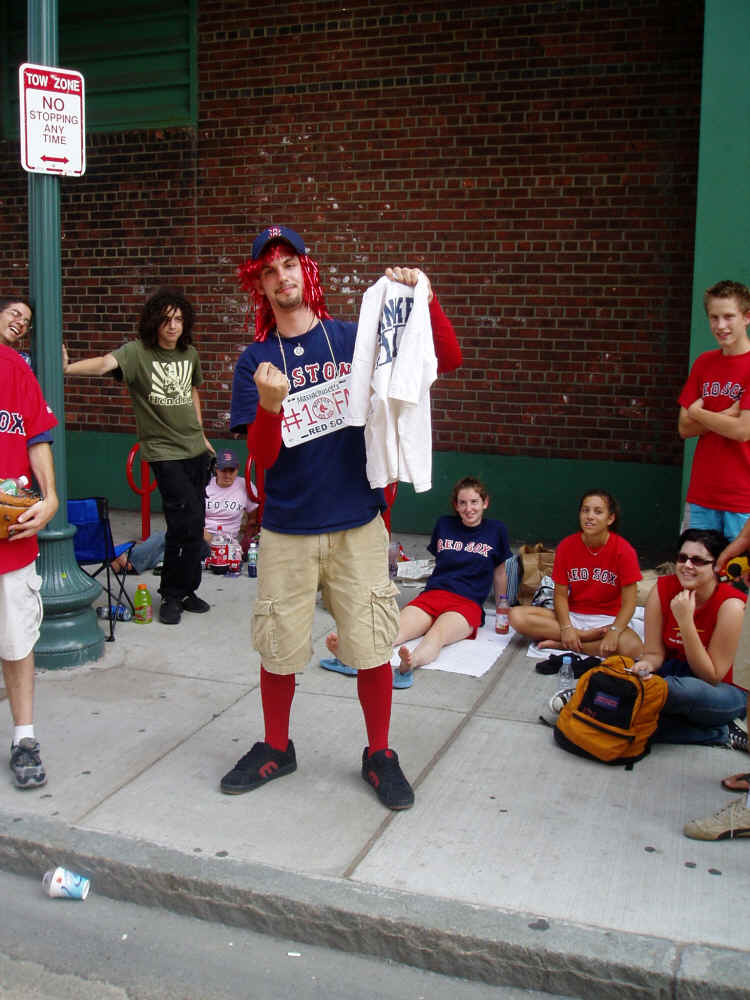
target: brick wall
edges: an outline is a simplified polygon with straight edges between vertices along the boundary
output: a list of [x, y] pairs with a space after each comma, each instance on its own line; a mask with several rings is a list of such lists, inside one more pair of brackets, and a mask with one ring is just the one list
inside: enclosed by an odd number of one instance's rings
[[[435, 444], [443, 450], [680, 464], [675, 397], [687, 370], [701, 70], [702, 4], [655, 0], [566, 0], [528, 3], [444, 2], [418, 0], [402, 6], [357, 0], [342, 4], [310, 0], [256, 7], [243, 0], [199, 0], [199, 128], [89, 136], [86, 177], [62, 182], [64, 335], [74, 357], [110, 350], [131, 335], [144, 295], [159, 282], [181, 283], [198, 305], [197, 341], [204, 365], [203, 409], [210, 436], [226, 436], [232, 368], [247, 335], [245, 305], [233, 274], [256, 231], [269, 222], [288, 222], [301, 232], [320, 265], [332, 314], [355, 319], [360, 292], [390, 263], [417, 263], [428, 272], [458, 330], [466, 361], [461, 371], [442, 380], [434, 392]], [[0, 142], [0, 262], [4, 286], [26, 288], [26, 184], [14, 144]], [[116, 384], [74, 380], [66, 386], [67, 425], [74, 429], [134, 430], [127, 392]]]

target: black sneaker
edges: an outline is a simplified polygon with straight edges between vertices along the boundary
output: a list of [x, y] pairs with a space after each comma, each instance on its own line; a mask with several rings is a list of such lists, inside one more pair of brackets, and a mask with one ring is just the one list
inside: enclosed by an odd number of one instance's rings
[[740, 725], [733, 721], [728, 722], [728, 737], [727, 742], [729, 747], [739, 751], [748, 752], [748, 734]]
[[182, 609], [189, 612], [196, 613], [207, 613], [210, 609], [210, 605], [204, 600], [199, 597], [194, 593], [191, 593], [182, 599]]
[[47, 780], [45, 771], [39, 753], [39, 741], [27, 737], [20, 740], [18, 744], [11, 747], [9, 766], [14, 773], [16, 786], [21, 789], [37, 788], [43, 786]]
[[414, 792], [400, 767], [397, 753], [390, 749], [377, 751], [368, 757], [368, 747], [364, 747], [362, 759], [362, 778], [374, 788], [381, 802], [388, 808], [395, 810], [409, 809], [414, 803]]
[[221, 780], [220, 787], [222, 792], [229, 794], [239, 794], [253, 790], [276, 778], [294, 772], [297, 766], [293, 742], [290, 739], [286, 751], [276, 750], [264, 742], [256, 742], [253, 746]]
[[176, 598], [167, 598], [161, 601], [159, 612], [159, 621], [164, 624], [170, 625], [179, 624], [181, 620], [182, 614], [181, 606]]

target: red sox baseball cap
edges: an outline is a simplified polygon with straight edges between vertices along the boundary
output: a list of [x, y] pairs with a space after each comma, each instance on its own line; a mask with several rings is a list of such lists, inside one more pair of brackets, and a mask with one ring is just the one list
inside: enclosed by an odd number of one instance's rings
[[230, 450], [223, 450], [218, 452], [216, 458], [216, 469], [239, 468], [239, 462], [234, 452]]
[[292, 229], [284, 226], [276, 225], [268, 227], [258, 234], [253, 242], [251, 254], [253, 260], [258, 260], [261, 255], [268, 244], [274, 241], [282, 240], [290, 244], [295, 251], [299, 254], [305, 254], [305, 244], [303, 239]]

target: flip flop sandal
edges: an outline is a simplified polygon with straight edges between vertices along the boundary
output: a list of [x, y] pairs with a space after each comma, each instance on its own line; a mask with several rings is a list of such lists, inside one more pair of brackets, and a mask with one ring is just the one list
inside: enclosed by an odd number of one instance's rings
[[393, 678], [393, 689], [405, 689], [409, 688], [413, 685], [414, 677], [413, 670], [403, 673], [397, 668], [395, 668]]
[[337, 658], [326, 658], [320, 660], [320, 667], [327, 670], [349, 676], [357, 676], [357, 670], [346, 665]]
[[[536, 672], [545, 675], [550, 675], [558, 673], [563, 660], [563, 654], [554, 654], [545, 659], [536, 663], [535, 668]], [[575, 658], [576, 654], [565, 654]]]
[[729, 777], [721, 781], [722, 787], [731, 792], [748, 792], [750, 789], [750, 773], [741, 773]]
[[584, 673], [602, 662], [599, 657], [591, 656], [582, 657], [582, 655], [571, 652], [566, 654], [554, 654], [544, 660], [538, 662], [535, 667], [537, 673], [546, 675], [550, 675], [558, 673], [564, 656], [565, 655], [571, 657], [574, 676], [576, 680]]

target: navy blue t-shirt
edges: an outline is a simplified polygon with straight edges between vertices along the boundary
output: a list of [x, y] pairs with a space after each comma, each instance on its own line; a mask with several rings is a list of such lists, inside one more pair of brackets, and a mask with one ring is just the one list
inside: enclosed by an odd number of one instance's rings
[[502, 522], [486, 518], [475, 528], [466, 528], [458, 515], [439, 517], [427, 549], [436, 557], [435, 569], [426, 583], [425, 590], [441, 589], [463, 596], [482, 606], [492, 588], [494, 571], [512, 555], [505, 526]]
[[272, 331], [265, 341], [251, 343], [240, 356], [234, 372], [230, 424], [232, 431], [243, 434], [255, 418], [259, 398], [253, 376], [260, 362], [269, 361], [286, 373], [292, 388], [283, 406], [282, 428], [283, 440], [278, 459], [265, 475], [266, 498], [262, 524], [272, 531], [295, 534], [318, 534], [353, 528], [367, 523], [386, 507], [382, 491], [371, 488], [367, 479], [364, 427], [342, 426], [348, 399], [348, 382], [356, 334], [356, 324], [326, 319], [299, 337], [281, 339]]

